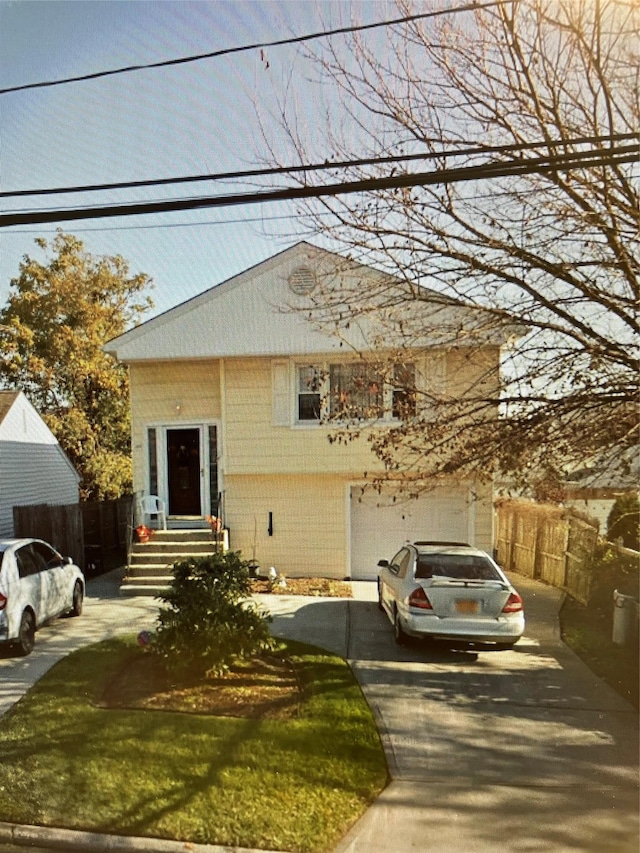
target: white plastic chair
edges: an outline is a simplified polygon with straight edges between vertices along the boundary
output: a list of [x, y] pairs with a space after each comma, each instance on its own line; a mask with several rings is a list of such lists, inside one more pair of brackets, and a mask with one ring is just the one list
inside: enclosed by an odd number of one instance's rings
[[157, 523], [162, 525], [163, 530], [167, 530], [165, 504], [157, 495], [145, 495], [138, 499], [138, 508], [140, 516], [140, 521], [144, 524], [147, 516], [155, 515], [157, 519]]

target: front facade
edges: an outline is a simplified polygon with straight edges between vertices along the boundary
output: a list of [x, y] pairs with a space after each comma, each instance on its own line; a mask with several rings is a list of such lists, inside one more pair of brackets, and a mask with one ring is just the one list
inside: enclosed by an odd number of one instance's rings
[[14, 391], [0, 391], [0, 537], [10, 537], [14, 535], [13, 507], [44, 504], [57, 505], [76, 504], [79, 499], [79, 476], [53, 434], [23, 393]]
[[[364, 335], [345, 349], [344, 342], [315, 328], [303, 313], [309, 285], [336, 257], [303, 242], [110, 342], [108, 350], [130, 366], [134, 487], [137, 493], [156, 494], [165, 501], [170, 527], [202, 526], [207, 515], [221, 516], [230, 533], [230, 547], [264, 567], [274, 566], [283, 575], [366, 578], [376, 577], [378, 559], [391, 556], [407, 539], [454, 539], [492, 550], [493, 521], [492, 488], [469, 482], [445, 482], [414, 501], [364, 488], [369, 478], [382, 470], [364, 435], [348, 443], [330, 442], [337, 427], [325, 417], [343, 389], [383, 408], [384, 414], [370, 429], [389, 429], [397, 420], [395, 389], [371, 376], [353, 348], [364, 346]], [[461, 393], [486, 375], [487, 360], [499, 359], [499, 347], [492, 343], [475, 363], [461, 350], [431, 347], [416, 354], [413, 368], [423, 381], [459, 387]], [[378, 273], [355, 265], [351, 274], [365, 278]]]

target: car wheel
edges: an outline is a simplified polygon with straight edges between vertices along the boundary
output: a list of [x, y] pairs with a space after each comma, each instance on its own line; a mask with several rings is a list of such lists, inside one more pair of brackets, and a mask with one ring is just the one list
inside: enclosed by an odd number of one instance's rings
[[408, 635], [407, 635], [402, 627], [399, 614], [397, 608], [394, 611], [394, 636], [395, 642], [399, 645], [405, 645], [408, 639]]
[[83, 605], [83, 591], [81, 581], [76, 581], [73, 592], [73, 598], [72, 602], [71, 615], [75, 617], [82, 615]]
[[377, 604], [378, 608], [380, 611], [384, 611], [384, 609], [382, 601], [382, 592], [380, 580], [378, 580], [377, 583], [377, 595], [378, 593]]
[[33, 613], [26, 609], [22, 614], [17, 641], [18, 653], [22, 656], [26, 656], [30, 654], [35, 644], [35, 619]]

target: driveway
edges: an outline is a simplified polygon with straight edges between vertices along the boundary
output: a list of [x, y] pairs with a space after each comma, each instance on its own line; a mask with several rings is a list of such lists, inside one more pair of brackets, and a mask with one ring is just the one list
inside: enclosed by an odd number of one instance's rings
[[27, 657], [15, 657], [5, 648], [0, 647], [0, 717], [55, 663], [70, 652], [94, 642], [127, 632], [136, 633], [143, 629], [152, 627], [158, 607], [158, 602], [151, 598], [125, 598], [119, 596], [119, 582], [121, 573], [112, 573], [88, 581], [83, 615], [78, 618], [64, 617], [53, 621], [37, 631], [34, 651]]
[[354, 584], [357, 600], [304, 604], [275, 600], [273, 632], [322, 644], [347, 657], [376, 716], [393, 781], [333, 853], [537, 853], [567, 851], [575, 853], [638, 853], [638, 732], [636, 711], [589, 671], [560, 640], [557, 617], [561, 592], [521, 576], [513, 580], [525, 599], [528, 631], [512, 652], [470, 654], [439, 651], [417, 642], [404, 649], [394, 645], [391, 626], [375, 604], [375, 584]]

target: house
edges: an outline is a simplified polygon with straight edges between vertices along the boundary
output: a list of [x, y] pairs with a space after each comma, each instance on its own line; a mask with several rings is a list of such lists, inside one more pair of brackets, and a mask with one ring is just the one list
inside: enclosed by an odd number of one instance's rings
[[79, 499], [79, 484], [80, 478], [54, 436], [22, 391], [0, 391], [0, 537], [10, 537], [14, 535], [13, 506], [48, 504], [55, 505], [76, 504]]
[[[274, 566], [284, 575], [363, 579], [375, 577], [378, 559], [391, 556], [407, 539], [465, 540], [491, 552], [493, 544], [492, 486], [467, 481], [442, 483], [412, 501], [385, 491], [380, 493], [364, 488], [372, 474], [382, 470], [365, 435], [346, 443], [328, 441], [336, 426], [327, 423], [322, 411], [340, 386], [357, 398], [356, 384], [385, 402], [385, 417], [370, 429], [389, 427], [394, 421], [394, 389], [366, 378], [356, 352], [369, 346], [376, 333], [375, 319], [354, 322], [341, 338], [311, 322], [307, 310], [318, 282], [348, 278], [352, 285], [379, 278], [382, 273], [302, 242], [112, 340], [105, 348], [130, 369], [134, 491], [157, 495], [166, 502], [169, 528], [202, 526], [207, 515], [222, 516], [230, 534], [230, 547], [267, 568]], [[432, 328], [429, 340], [417, 341], [415, 372], [425, 381], [463, 388], [483, 380], [488, 363], [498, 365], [501, 340], [488, 338], [481, 357], [469, 358], [463, 342], [457, 349], [445, 348]], [[461, 306], [448, 305], [445, 311], [463, 313]], [[332, 394], [322, 394], [328, 383]]]
[[599, 522], [601, 535], [606, 537], [608, 525], [608, 517], [617, 499], [626, 495], [640, 496], [640, 449], [637, 445], [626, 449], [615, 448], [597, 458], [591, 459], [585, 467], [570, 474], [563, 484], [565, 494], [563, 502], [566, 506], [571, 506], [590, 516]]

